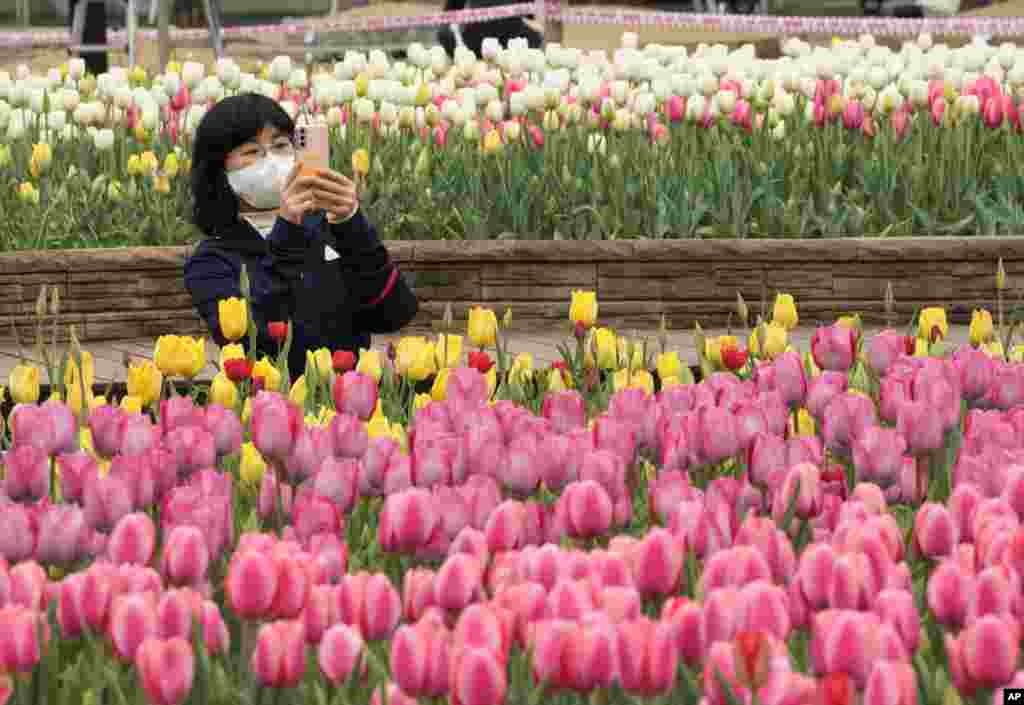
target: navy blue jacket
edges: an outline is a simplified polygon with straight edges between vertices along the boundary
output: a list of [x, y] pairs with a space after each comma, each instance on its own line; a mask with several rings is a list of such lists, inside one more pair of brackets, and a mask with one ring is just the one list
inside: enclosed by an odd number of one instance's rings
[[[268, 322], [292, 320], [293, 338], [288, 364], [293, 381], [305, 372], [306, 351], [325, 347], [333, 352], [339, 350], [358, 351], [371, 345], [371, 333], [394, 333], [411, 321], [418, 311], [418, 302], [374, 230], [360, 210], [345, 223], [328, 224], [322, 214], [307, 215], [301, 227], [278, 217], [266, 240], [245, 220], [200, 242], [184, 266], [184, 282], [194, 305], [209, 328], [211, 337], [221, 346], [229, 342], [221, 334], [217, 302], [228, 297], [240, 297], [240, 269], [244, 262], [249, 276], [253, 318], [258, 328], [256, 356], [276, 357], [278, 346], [269, 336]], [[336, 259], [325, 260], [326, 246], [339, 253]], [[248, 338], [239, 341], [248, 349]]]

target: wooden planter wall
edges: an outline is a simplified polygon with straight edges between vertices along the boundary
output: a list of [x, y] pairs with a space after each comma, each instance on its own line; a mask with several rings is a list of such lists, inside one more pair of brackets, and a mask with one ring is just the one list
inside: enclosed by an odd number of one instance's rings
[[[447, 302], [452, 302], [456, 316], [464, 320], [469, 306], [486, 305], [502, 313], [507, 305], [514, 309], [514, 327], [526, 329], [565, 320], [572, 289], [596, 290], [599, 298], [601, 322], [623, 329], [653, 329], [665, 313], [672, 329], [724, 325], [740, 291], [755, 314], [763, 293], [789, 292], [797, 297], [802, 323], [828, 321], [843, 313], [861, 313], [869, 322], [882, 322], [884, 287], [891, 280], [902, 323], [921, 305], [945, 305], [954, 322], [967, 322], [973, 307], [993, 307], [996, 260], [1003, 257], [1011, 288], [1009, 300], [1017, 301], [1016, 283], [1024, 284], [1024, 238], [795, 240], [568, 242], [564, 241], [390, 242], [390, 249], [421, 298], [421, 312], [414, 326], [421, 329], [440, 317]], [[154, 337], [164, 333], [194, 334], [204, 331], [182, 284], [182, 265], [191, 248], [178, 247], [0, 253], [0, 341], [12, 342], [12, 320], [25, 343], [34, 339], [34, 308], [41, 284], [59, 286], [62, 300], [61, 324], [74, 323], [81, 340], [106, 340]]]

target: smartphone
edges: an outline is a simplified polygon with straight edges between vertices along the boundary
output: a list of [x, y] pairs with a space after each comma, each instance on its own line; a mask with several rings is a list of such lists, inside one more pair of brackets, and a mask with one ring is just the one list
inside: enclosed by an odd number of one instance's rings
[[302, 165], [301, 175], [313, 175], [319, 170], [330, 169], [330, 147], [328, 126], [323, 123], [307, 124], [296, 125], [296, 144], [298, 151], [298, 157]]

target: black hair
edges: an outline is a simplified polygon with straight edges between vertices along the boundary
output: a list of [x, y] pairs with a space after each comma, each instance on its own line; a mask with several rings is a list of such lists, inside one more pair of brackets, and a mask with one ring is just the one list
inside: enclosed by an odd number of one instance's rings
[[196, 129], [193, 145], [191, 180], [193, 199], [193, 222], [206, 236], [215, 236], [219, 230], [232, 227], [237, 221], [240, 203], [229, 184], [225, 172], [225, 161], [228, 154], [238, 147], [256, 138], [261, 131], [269, 126], [293, 138], [295, 129], [295, 122], [276, 101], [261, 94], [246, 93], [227, 97], [218, 102], [204, 115]]

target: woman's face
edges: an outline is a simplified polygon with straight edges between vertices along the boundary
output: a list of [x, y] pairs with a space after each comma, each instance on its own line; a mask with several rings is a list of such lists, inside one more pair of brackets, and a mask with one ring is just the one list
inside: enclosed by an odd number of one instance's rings
[[242, 169], [260, 160], [268, 154], [274, 154], [280, 156], [288, 156], [294, 153], [294, 146], [289, 136], [276, 128], [267, 126], [255, 138], [229, 152], [225, 160], [225, 170], [229, 172]]

